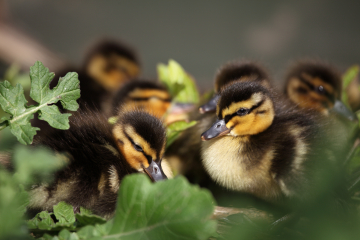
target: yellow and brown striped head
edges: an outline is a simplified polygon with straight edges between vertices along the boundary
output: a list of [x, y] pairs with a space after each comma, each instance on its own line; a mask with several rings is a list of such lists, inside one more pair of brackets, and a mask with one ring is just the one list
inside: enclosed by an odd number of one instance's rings
[[[238, 82], [257, 82], [267, 88], [270, 87], [269, 76], [265, 69], [256, 62], [244, 60], [245, 61], [233, 61], [226, 64], [219, 69], [217, 74], [215, 78], [215, 92], [218, 93], [223, 89], [232, 84]], [[199, 108], [200, 113], [214, 112], [216, 109], [216, 105], [220, 95], [217, 94], [207, 103], [203, 105]]]
[[275, 116], [275, 112], [271, 94], [267, 89], [260, 84], [255, 82], [237, 82], [221, 91], [219, 101], [217, 107], [217, 115], [219, 120], [215, 122], [211, 128], [202, 134], [202, 139], [207, 140], [224, 135], [241, 136], [256, 135], [266, 130], [272, 123]]
[[286, 84], [285, 93], [291, 101], [297, 104], [302, 108], [310, 109], [314, 109], [324, 114], [328, 114], [329, 110], [334, 107], [335, 101], [341, 97], [342, 82], [340, 74], [331, 67], [323, 63], [312, 61], [304, 61], [299, 62], [291, 68], [286, 78]]
[[112, 41], [103, 41], [95, 46], [90, 52], [87, 56], [84, 66], [86, 73], [100, 84], [109, 91], [116, 91], [121, 85], [130, 80], [138, 76], [140, 72], [140, 64], [135, 52], [130, 48], [124, 44]]
[[145, 172], [154, 180], [158, 180], [165, 176], [161, 167], [161, 160], [165, 151], [166, 135], [164, 127], [161, 121], [155, 117], [143, 111], [131, 111], [121, 115], [118, 120], [113, 129], [113, 135], [120, 151], [131, 167], [141, 172]]
[[163, 116], [170, 106], [171, 104], [171, 98], [170, 94], [165, 87], [154, 82], [147, 81], [141, 80], [136, 80], [128, 83], [117, 92], [114, 98], [113, 103], [113, 115], [117, 115], [123, 111], [128, 111], [134, 109], [140, 109], [149, 113], [159, 118]]

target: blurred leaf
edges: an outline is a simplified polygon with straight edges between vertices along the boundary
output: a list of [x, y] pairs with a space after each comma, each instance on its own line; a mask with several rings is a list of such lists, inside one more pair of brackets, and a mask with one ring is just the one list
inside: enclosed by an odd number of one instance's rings
[[173, 101], [183, 103], [199, 103], [199, 94], [197, 90], [196, 85], [192, 77], [187, 73], [185, 71], [177, 62], [173, 60], [169, 60], [168, 66], [162, 64], [158, 64], [157, 69], [159, 80], [166, 85], [169, 91], [173, 98]]
[[18, 146], [14, 152], [13, 160], [16, 170], [14, 177], [18, 183], [26, 185], [31, 184], [35, 180], [35, 176], [38, 181], [44, 181], [49, 179], [54, 171], [64, 166], [64, 161], [62, 161], [55, 156], [53, 152], [48, 149], [41, 147], [35, 149], [22, 146]]
[[30, 121], [33, 117], [34, 113], [39, 112], [39, 119], [47, 121], [52, 127], [60, 129], [69, 129], [68, 117], [72, 114], [61, 114], [56, 106], [51, 104], [60, 101], [64, 108], [73, 111], [77, 111], [78, 105], [76, 101], [80, 96], [79, 82], [77, 73], [68, 73], [64, 78], [60, 78], [58, 85], [54, 88], [50, 90], [49, 85], [54, 75], [53, 73], [49, 73], [49, 70], [43, 66], [42, 62], [37, 62], [30, 69], [31, 86], [30, 97], [40, 104], [36, 106], [26, 106], [27, 101], [26, 101], [23, 88], [19, 83], [14, 87], [7, 81], [0, 83], [0, 104], [3, 110], [10, 115], [9, 119], [3, 120], [2, 127], [9, 126], [13, 134], [17, 137], [18, 141], [24, 144], [30, 144], [32, 141], [34, 136], [39, 129], [31, 126]]
[[196, 121], [192, 121], [188, 123], [189, 122], [183, 121], [176, 121], [178, 122], [171, 123], [171, 124], [167, 126], [167, 134], [166, 132], [167, 137], [166, 148], [168, 148], [179, 136], [181, 132], [193, 126], [197, 123]]
[[108, 121], [110, 124], [115, 124], [117, 122], [118, 118], [118, 116], [113, 116], [109, 118]]
[[342, 77], [343, 82], [342, 101], [348, 106], [349, 106], [348, 102], [348, 98], [346, 89], [349, 85], [350, 83], [356, 79], [359, 74], [359, 71], [360, 69], [358, 65], [354, 65], [352, 66], [346, 70]]
[[75, 221], [75, 215], [73, 209], [73, 208], [71, 205], [64, 202], [61, 202], [59, 203], [53, 207], [54, 213], [54, 214], [59, 222], [57, 223], [62, 224], [73, 224]]
[[119, 199], [113, 225], [111, 230], [107, 238], [127, 239], [206, 239], [215, 232], [216, 222], [209, 219], [214, 209], [212, 196], [208, 191], [202, 190], [196, 186], [192, 186], [182, 177], [152, 184], [146, 175], [129, 175], [123, 180], [119, 195]]
[[79, 213], [81, 214], [76, 214], [75, 216], [77, 220], [77, 226], [79, 227], [88, 225], [103, 224], [107, 221], [106, 220], [99, 216], [93, 214], [85, 213]]

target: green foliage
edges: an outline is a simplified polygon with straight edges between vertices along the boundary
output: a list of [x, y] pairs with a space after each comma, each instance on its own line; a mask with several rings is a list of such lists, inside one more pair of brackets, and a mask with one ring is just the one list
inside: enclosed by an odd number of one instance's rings
[[[28, 226], [31, 231], [38, 234], [42, 232], [52, 231], [52, 233], [58, 232], [58, 239], [85, 239], [93, 238], [102, 239], [165, 239], [206, 239], [210, 236], [215, 233], [216, 222], [210, 219], [214, 208], [213, 199], [210, 193], [206, 190], [202, 190], [195, 186], [191, 186], [183, 177], [155, 183], [151, 183], [147, 176], [141, 174], [129, 175], [123, 180], [119, 193], [116, 212], [113, 221], [104, 222], [105, 220], [97, 216], [84, 212], [74, 215], [72, 206], [62, 202], [54, 207], [54, 215], [57, 221], [56, 223], [52, 217], [53, 214], [44, 211], [40, 213], [33, 219], [28, 222]], [[44, 235], [44, 239], [57, 239], [53, 238], [49, 235]], [[75, 231], [71, 234], [69, 231]]]
[[168, 148], [179, 136], [181, 132], [193, 126], [198, 122], [194, 121], [189, 122], [182, 121], [179, 121], [172, 123], [168, 126], [167, 127], [167, 131], [166, 133], [167, 137], [166, 148]]
[[194, 81], [191, 76], [187, 73], [185, 71], [177, 62], [173, 60], [169, 60], [168, 65], [162, 64], [158, 64], [157, 69], [159, 80], [165, 84], [173, 98], [173, 101], [181, 103], [199, 103], [199, 94], [197, 90], [196, 85]]
[[51, 105], [60, 101], [63, 107], [68, 110], [76, 111], [78, 107], [76, 100], [80, 97], [80, 93], [79, 82], [77, 73], [67, 73], [64, 78], [60, 78], [58, 85], [54, 88], [50, 90], [49, 85], [55, 73], [49, 73], [49, 69], [44, 67], [41, 62], [37, 62], [30, 69], [31, 86], [30, 93], [30, 97], [38, 103], [38, 105], [32, 106], [27, 106], [23, 88], [19, 83], [14, 87], [6, 80], [0, 84], [0, 104], [3, 110], [11, 116], [9, 117], [2, 117], [1, 128], [9, 126], [13, 134], [17, 137], [18, 141], [24, 144], [30, 144], [32, 141], [34, 136], [39, 129], [31, 126], [30, 121], [33, 117], [33, 113], [39, 112], [39, 119], [47, 121], [52, 127], [60, 129], [69, 129], [69, 122], [68, 117], [72, 114], [66, 113], [62, 115], [56, 105]]
[[347, 70], [344, 74], [342, 78], [343, 80], [343, 86], [342, 97], [342, 101], [348, 106], [349, 106], [348, 102], [348, 98], [347, 94], [346, 89], [352, 81], [354, 81], [359, 75], [359, 73], [360, 69], [358, 65], [354, 65], [347, 69]]
[[7, 237], [10, 238], [23, 237], [27, 236], [27, 230], [22, 220], [22, 216], [25, 212], [25, 208], [28, 203], [28, 195], [24, 188], [30, 186], [35, 178], [40, 181], [45, 182], [47, 181], [50, 174], [60, 166], [62, 166], [62, 162], [53, 155], [49, 150], [41, 148], [35, 149], [30, 149], [23, 146], [17, 146], [14, 151], [15, 153], [13, 157], [14, 166], [15, 170], [13, 175], [0, 167], [0, 240]]

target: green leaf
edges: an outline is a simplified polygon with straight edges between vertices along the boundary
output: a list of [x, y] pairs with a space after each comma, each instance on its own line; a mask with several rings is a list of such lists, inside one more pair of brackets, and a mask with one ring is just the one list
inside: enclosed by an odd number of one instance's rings
[[102, 224], [106, 222], [106, 220], [99, 216], [91, 214], [85, 214], [79, 213], [81, 214], [76, 214], [75, 216], [77, 220], [77, 225], [78, 227], [83, 226], [89, 225]]
[[35, 178], [44, 182], [49, 180], [52, 175], [52, 172], [59, 169], [64, 166], [65, 163], [55, 156], [53, 152], [43, 147], [37, 147], [36, 149], [23, 146], [18, 146], [14, 152], [13, 160], [16, 170], [14, 177], [18, 183], [28, 185], [34, 182]]
[[59, 203], [53, 207], [54, 213], [54, 214], [59, 222], [57, 223], [62, 224], [71, 224], [75, 223], [75, 215], [73, 209], [73, 208], [71, 205], [64, 202], [61, 202]]
[[175, 102], [186, 103], [199, 103], [199, 94], [195, 82], [191, 76], [182, 68], [180, 64], [173, 60], [169, 60], [168, 66], [162, 64], [158, 64], [157, 69], [159, 80], [166, 85]]
[[213, 203], [214, 201], [210, 193], [206, 190], [201, 190], [199, 187], [190, 185], [185, 178], [181, 177], [152, 184], [148, 178], [144, 175], [131, 175], [126, 177], [123, 181], [120, 189], [116, 212], [112, 228], [107, 238], [128, 239], [206, 239], [214, 233], [216, 228], [216, 222], [210, 219], [214, 208]]
[[171, 123], [171, 124], [167, 126], [167, 131], [166, 133], [167, 137], [166, 148], [168, 148], [179, 136], [181, 132], [193, 126], [198, 122], [196, 121], [192, 121], [188, 123], [189, 122], [183, 121], [176, 121], [178, 122]]
[[25, 105], [27, 102], [24, 95], [24, 91], [21, 85], [18, 84], [14, 87], [7, 81], [0, 83], [0, 104], [2, 108], [6, 113], [10, 114], [10, 118], [3, 120], [0, 129], [9, 126], [12, 132], [22, 144], [28, 144], [32, 143], [33, 137], [39, 129], [31, 126], [30, 121], [33, 117], [34, 113], [38, 112], [41, 119], [47, 121], [52, 127], [60, 129], [69, 129], [69, 121], [68, 119], [71, 114], [61, 114], [55, 105], [50, 105], [59, 101], [66, 110], [77, 111], [78, 105], [76, 101], [80, 96], [79, 82], [77, 73], [67, 73], [65, 77], [60, 79], [58, 85], [52, 89], [48, 87], [55, 73], [50, 73], [48, 68], [45, 68], [42, 63], [38, 61], [30, 69], [31, 86], [30, 93], [31, 98], [35, 100], [39, 105], [29, 107]]
[[358, 77], [360, 69], [358, 65], [354, 65], [352, 66], [346, 70], [342, 77], [343, 83], [342, 100], [347, 106], [349, 105], [348, 102], [347, 92], [346, 89], [352, 81], [353, 81]]
[[110, 124], [115, 124], [118, 120], [118, 116], [113, 116], [109, 118], [108, 121]]

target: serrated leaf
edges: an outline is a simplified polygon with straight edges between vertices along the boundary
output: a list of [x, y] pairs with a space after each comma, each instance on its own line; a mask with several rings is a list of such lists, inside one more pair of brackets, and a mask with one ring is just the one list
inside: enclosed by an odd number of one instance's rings
[[71, 224], [75, 223], [75, 215], [73, 209], [73, 208], [71, 205], [64, 202], [61, 202], [59, 203], [53, 207], [55, 217], [57, 218], [59, 224]]
[[175, 102], [186, 103], [199, 103], [199, 95], [196, 86], [195, 82], [189, 74], [182, 68], [180, 64], [173, 60], [169, 60], [168, 66], [162, 64], [158, 64], [157, 69], [159, 80], [166, 85]]
[[39, 129], [31, 126], [30, 121], [33, 117], [34, 113], [39, 112], [40, 119], [47, 121], [51, 126], [60, 129], [69, 129], [68, 118], [71, 114], [61, 114], [55, 105], [50, 105], [60, 101], [65, 110], [66, 109], [73, 111], [77, 110], [78, 106], [76, 101], [80, 96], [79, 82], [77, 73], [68, 73], [65, 77], [60, 79], [58, 84], [55, 88], [50, 89], [49, 85], [55, 74], [49, 72], [49, 69], [44, 67], [42, 63], [38, 61], [30, 69], [31, 87], [30, 94], [31, 98], [38, 102], [37, 106], [26, 107], [26, 102], [27, 104], [22, 86], [18, 84], [13, 88], [7, 80], [0, 84], [0, 104], [4, 111], [12, 116], [6, 120], [5, 119], [0, 128], [1, 129], [8, 125], [9, 125], [13, 134], [17, 137], [18, 141], [24, 144], [31, 144], [34, 136]]
[[167, 130], [166, 134], [167, 138], [166, 147], [167, 148], [178, 138], [181, 132], [193, 126], [198, 122], [196, 121], [192, 121], [188, 123], [189, 122], [183, 121], [176, 121], [178, 122], [171, 123], [171, 124], [167, 126]]
[[196, 186], [191, 186], [185, 178], [181, 177], [152, 184], [148, 178], [144, 175], [131, 175], [126, 177], [123, 181], [120, 189], [116, 212], [112, 228], [107, 238], [127, 239], [206, 239], [214, 233], [216, 228], [216, 222], [209, 219], [214, 209], [212, 196], [207, 190], [203, 190]]
[[48, 230], [52, 229], [55, 225], [55, 224], [51, 216], [51, 214], [46, 211], [43, 211], [39, 213], [32, 219], [27, 221], [27, 224], [29, 229], [37, 229]]
[[39, 119], [42, 120], [44, 120], [48, 122], [50, 126], [55, 127], [53, 128], [61, 129], [65, 130], [70, 128], [69, 121], [69, 116], [71, 116], [71, 114], [67, 113], [61, 114], [57, 106], [56, 105], [52, 105], [50, 106], [44, 106], [41, 111], [41, 115], [39, 115]]

